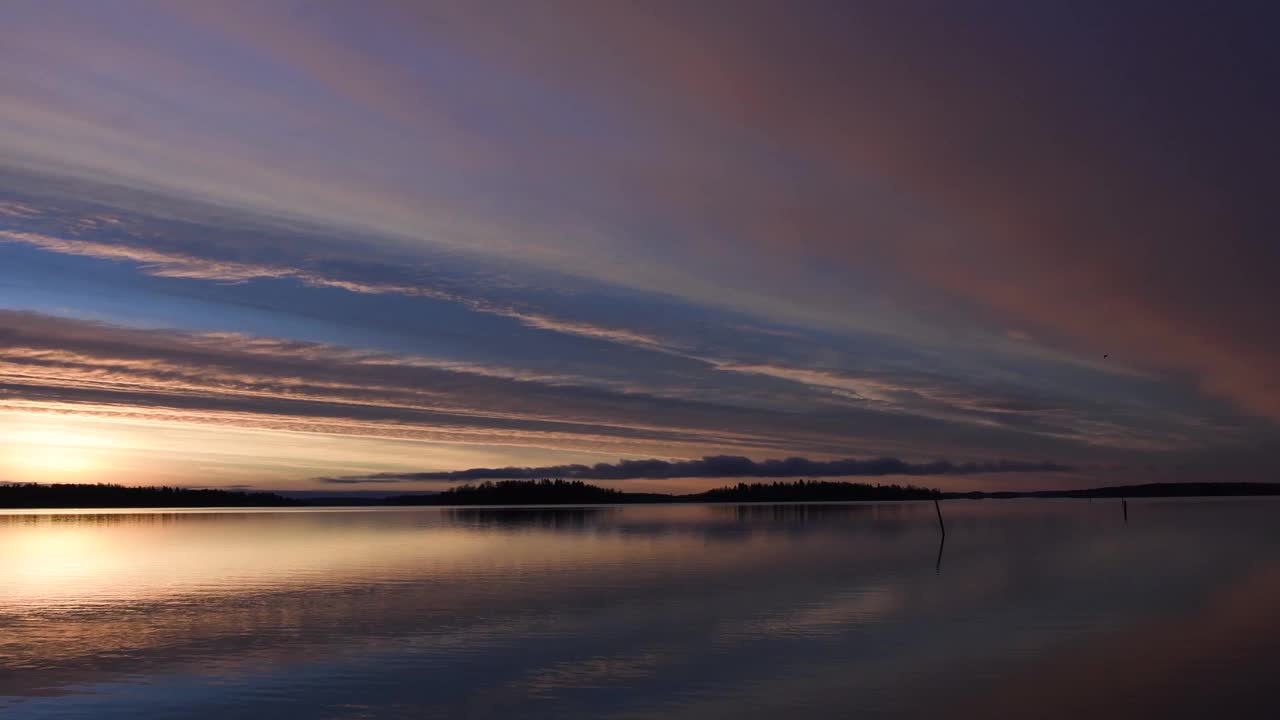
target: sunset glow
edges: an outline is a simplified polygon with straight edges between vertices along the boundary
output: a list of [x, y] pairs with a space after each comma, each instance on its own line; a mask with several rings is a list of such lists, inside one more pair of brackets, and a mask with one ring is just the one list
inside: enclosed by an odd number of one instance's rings
[[19, 430], [6, 437], [0, 467], [19, 478], [27, 477], [49, 481], [69, 481], [103, 469], [101, 452], [102, 441], [93, 436], [59, 428], [34, 430]]
[[[1171, 30], [1132, 52], [1146, 17], [1051, 8], [996, 10], [755, 2], [722, 15], [701, 3], [501, 3], [501, 12], [462, 2], [295, 9], [290, 3], [21, 3], [7, 13], [0, 79], [0, 481], [76, 480], [281, 489], [389, 489], [387, 474], [720, 457], [1051, 463], [1071, 471], [930, 480], [946, 487], [1074, 487], [1111, 481], [1270, 479], [1280, 416], [1274, 270], [1280, 263], [1271, 199], [1260, 192], [1275, 104], [1240, 81], [1237, 59], [1268, 46], [1224, 9], [1232, 49], [1211, 54]], [[395, 489], [426, 491], [443, 485], [400, 479]], [[632, 478], [655, 488], [670, 478]]]
[[284, 719], [702, 720], [1275, 718], [1280, 630], [1280, 3], [1240, 0], [0, 0], [0, 718], [18, 720]]

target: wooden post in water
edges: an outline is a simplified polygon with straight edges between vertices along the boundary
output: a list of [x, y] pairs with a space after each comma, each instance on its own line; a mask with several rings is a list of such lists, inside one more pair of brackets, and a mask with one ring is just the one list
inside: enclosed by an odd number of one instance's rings
[[1122, 498], [1122, 509], [1124, 520], [1124, 522], [1127, 526], [1127, 499]]
[[938, 500], [935, 498], [934, 500], [936, 513], [940, 528], [943, 539], [946, 535], [945, 525], [942, 517]]

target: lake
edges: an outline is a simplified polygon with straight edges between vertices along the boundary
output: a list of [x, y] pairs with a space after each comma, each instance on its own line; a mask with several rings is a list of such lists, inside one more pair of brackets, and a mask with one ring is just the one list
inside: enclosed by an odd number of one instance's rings
[[1130, 500], [1127, 523], [1117, 500], [944, 501], [946, 540], [942, 546], [933, 503], [781, 505], [647, 505], [565, 508], [471, 508], [13, 512], [0, 515], [0, 716], [7, 718], [439, 718], [1280, 717], [1280, 501], [1272, 499]]

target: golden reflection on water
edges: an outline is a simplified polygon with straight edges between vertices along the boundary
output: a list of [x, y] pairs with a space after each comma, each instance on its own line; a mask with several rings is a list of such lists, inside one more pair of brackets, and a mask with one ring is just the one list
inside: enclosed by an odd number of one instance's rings
[[[494, 537], [446, 528], [380, 527], [373, 523], [347, 523], [337, 532], [323, 532], [298, 516], [219, 514], [200, 515], [149, 513], [128, 515], [32, 516], [28, 522], [0, 524], [0, 549], [12, 560], [6, 571], [9, 581], [0, 591], [0, 601], [9, 606], [31, 604], [75, 606], [162, 599], [190, 595], [249, 592], [324, 584], [374, 580], [414, 571], [423, 576], [450, 571], [450, 565], [466, 564], [467, 558], [492, 551]], [[512, 550], [522, 557], [536, 550], [526, 544]]]
[[[665, 514], [664, 534], [641, 544], [620, 533], [592, 530], [588, 543], [580, 533], [566, 532], [584, 526], [561, 510], [493, 523], [491, 510], [385, 510], [344, 512], [337, 528], [326, 513], [277, 511], [249, 512], [168, 511], [58, 514], [40, 513], [0, 516], [0, 550], [7, 558], [0, 602], [11, 608], [17, 606], [70, 609], [179, 598], [436, 578], [462, 581], [477, 575], [511, 577], [555, 567], [598, 572], [615, 567], [622, 556], [633, 564], [697, 562], [698, 538], [678, 531], [704, 515], [678, 512]], [[722, 564], [769, 554], [769, 549], [750, 542], [723, 549], [713, 560]], [[593, 511], [597, 515], [617, 511], [602, 507]], [[633, 518], [642, 524], [646, 514], [641, 510]]]

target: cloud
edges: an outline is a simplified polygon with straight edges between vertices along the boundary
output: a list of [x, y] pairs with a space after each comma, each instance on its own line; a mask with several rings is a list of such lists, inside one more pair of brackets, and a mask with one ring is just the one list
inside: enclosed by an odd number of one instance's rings
[[[364, 365], [408, 366], [413, 365], [557, 385], [594, 386], [674, 401], [698, 399], [716, 405], [764, 404], [776, 408], [810, 407], [824, 403], [856, 407], [874, 414], [892, 413], [936, 420], [949, 425], [968, 424], [1098, 446], [1151, 450], [1220, 441], [1228, 431], [1180, 413], [1112, 397], [1105, 406], [1060, 392], [1052, 395], [1036, 388], [1033, 374], [1014, 384], [979, 380], [977, 371], [915, 370], [872, 362], [861, 370], [848, 368], [857, 359], [844, 356], [802, 333], [771, 334], [735, 325], [708, 331], [705, 314], [684, 318], [678, 313], [658, 324], [663, 334], [621, 326], [638, 311], [641, 328], [654, 324], [646, 312], [668, 312], [671, 308], [652, 299], [636, 301], [623, 314], [593, 312], [595, 296], [528, 286], [475, 269], [460, 272], [396, 267], [375, 256], [360, 263], [328, 258], [323, 252], [300, 256], [295, 245], [309, 240], [310, 235], [277, 231], [270, 258], [252, 251], [238, 234], [191, 222], [179, 224], [128, 213], [108, 214], [82, 202], [77, 207], [51, 207], [26, 220], [45, 231], [0, 230], [0, 243], [20, 244], [49, 252], [136, 264], [140, 271], [153, 275], [233, 284], [262, 279], [292, 280], [305, 287], [332, 288], [359, 295], [394, 295], [451, 303], [464, 310], [509, 319], [521, 325], [565, 337], [587, 338], [632, 350], [661, 353], [676, 360], [657, 364], [647, 357], [630, 361], [643, 367], [644, 377], [612, 370], [604, 374], [581, 365], [568, 374], [544, 362], [544, 370], [413, 357], [370, 354], [359, 361]], [[330, 380], [324, 397], [377, 395], [357, 383], [343, 389]], [[621, 322], [586, 321], [557, 313], [567, 309]], [[729, 382], [734, 375], [780, 380], [786, 383]], [[902, 443], [902, 438], [876, 440], [871, 451], [897, 450], [885, 442]], [[803, 366], [799, 363], [820, 353], [828, 367]], [[777, 361], [782, 351], [795, 356], [795, 365]], [[538, 304], [549, 301], [558, 311], [542, 310]], [[270, 339], [254, 339], [260, 351]]]
[[677, 478], [784, 478], [807, 477], [862, 477], [896, 475], [960, 475], [1000, 473], [1069, 472], [1075, 468], [1047, 461], [1033, 462], [1005, 460], [957, 463], [944, 460], [922, 463], [912, 463], [896, 458], [817, 460], [799, 457], [758, 461], [742, 456], [704, 456], [699, 460], [671, 461], [657, 459], [623, 460], [613, 463], [555, 465], [538, 467], [477, 468], [453, 471], [406, 473], [381, 473], [364, 476], [322, 478], [323, 483], [348, 484], [426, 481], [460, 481], [546, 478], [551, 477], [585, 480], [662, 479]]
[[646, 333], [557, 317], [531, 309], [519, 307], [443, 289], [411, 284], [382, 282], [335, 276], [304, 268], [221, 259], [122, 243], [57, 237], [35, 232], [0, 230], [0, 242], [21, 244], [56, 253], [106, 260], [136, 263], [144, 273], [155, 276], [235, 283], [261, 279], [291, 279], [312, 287], [333, 288], [360, 294], [390, 294], [431, 299], [457, 303], [473, 311], [512, 319], [529, 328], [592, 339], [645, 349], [679, 354], [678, 344]]
[[[58, 409], [186, 422], [213, 423], [464, 442], [598, 449], [648, 446], [653, 448], [737, 446], [742, 447], [776, 446], [779, 442], [826, 444], [822, 430], [812, 434], [794, 421], [789, 431], [769, 421], [772, 413], [604, 390], [575, 384], [572, 378], [540, 376], [515, 370], [356, 350], [320, 344], [224, 334], [129, 329], [41, 315], [0, 311], [0, 393], [11, 407]], [[737, 417], [738, 430], [725, 430], [724, 419]]]
[[1097, 456], [1099, 450], [1074, 439], [1035, 436], [1014, 428], [976, 426], [856, 407], [819, 406], [807, 411], [741, 405], [733, 394], [707, 399], [614, 390], [582, 377], [542, 373], [495, 365], [436, 360], [429, 357], [369, 351], [326, 344], [241, 335], [128, 328], [25, 312], [0, 311], [0, 396], [10, 410], [156, 421], [584, 452], [633, 453], [688, 457], [730, 450], [761, 455], [796, 452], [832, 456], [850, 452], [972, 457], [1003, 455], [1049, 457]]
[[[247, 229], [231, 253], [205, 234], [121, 241], [29, 229], [39, 209], [26, 195], [1, 207], [9, 241], [60, 253], [135, 263], [149, 274], [232, 284], [271, 279], [359, 294], [431, 298], [511, 323], [480, 322], [490, 362], [446, 367], [432, 358], [350, 359], [336, 346], [300, 348], [296, 366], [230, 341], [226, 357], [210, 359], [190, 336], [170, 335], [181, 357], [149, 346], [137, 357], [114, 345], [57, 355], [55, 343], [10, 360], [6, 400], [122, 412], [125, 399], [184, 416], [385, 433], [445, 433], [507, 439], [554, 444], [628, 436], [627, 442], [682, 443], [681, 454], [716, 450], [958, 457], [1057, 456], [1085, 445], [1154, 452], [1185, 444], [1232, 445], [1237, 420], [1216, 398], [1273, 423], [1280, 418], [1280, 335], [1274, 331], [1280, 244], [1270, 187], [1276, 106], [1258, 72], [1276, 63], [1276, 45], [1243, 5], [1206, 16], [1173, 6], [1153, 30], [1146, 13], [958, 8], [936, 4], [737, 4], [729, 24], [716, 3], [515, 3], [496, 14], [468, 3], [396, 4], [298, 14], [261, 4], [149, 9], [147, 27], [118, 23], [103, 10], [35, 5], [10, 14], [13, 41], [0, 45], [0, 66], [10, 68], [0, 104], [0, 163], [147, 187], [208, 201], [230, 234], [260, 212], [299, 227], [321, 224], [329, 235], [285, 241]], [[468, 274], [447, 282], [425, 270], [446, 248], [675, 296], [670, 304], [586, 295], [559, 303], [500, 293]], [[779, 334], [746, 350], [719, 332], [721, 316], [689, 321], [703, 307], [745, 309], [733, 326], [776, 320], [824, 329], [823, 342]], [[604, 384], [573, 369], [526, 373], [499, 354], [567, 357], [580, 337], [600, 365], [637, 350]], [[891, 343], [918, 351], [927, 363], [876, 363], [874, 354]], [[323, 260], [332, 247], [369, 262], [368, 273]], [[1048, 358], [1068, 358], [1097, 372], [1071, 375]], [[501, 330], [522, 331], [522, 347], [505, 346]], [[480, 377], [472, 396], [448, 384]]]
[[679, 343], [652, 335], [626, 329], [605, 327], [583, 322], [564, 319], [519, 310], [490, 308], [481, 311], [489, 312], [518, 320], [528, 327], [612, 342], [625, 345], [675, 354], [681, 354]]
[[216, 281], [237, 282], [263, 278], [301, 277], [297, 270], [231, 261], [224, 261], [121, 244], [87, 240], [58, 238], [38, 233], [0, 230], [0, 242], [23, 244], [50, 252], [107, 260], [138, 263], [147, 274], [162, 277], [186, 278]]
[[[1189, 423], [1172, 414], [1166, 423], [1150, 408], [1134, 408], [1131, 417], [1145, 411], [1151, 429], [1102, 420], [1101, 415], [1116, 415], [1116, 408], [1101, 408], [1073, 397], [1053, 397], [1034, 389], [960, 378], [942, 372], [870, 367], [858, 371], [788, 365], [776, 362], [777, 337], [786, 337], [788, 351], [813, 352], [815, 343], [801, 333], [771, 334], [749, 327], [732, 326], [711, 337], [702, 329], [692, 333], [690, 322], [665, 321], [666, 335], [561, 316], [537, 308], [537, 300], [566, 302], [553, 291], [528, 288], [473, 270], [455, 274], [432, 269], [422, 281], [406, 281], [418, 272], [372, 260], [356, 263], [328, 260], [315, 254], [288, 264], [291, 245], [309, 236], [286, 234], [274, 246], [279, 260], [233, 259], [251, 254], [236, 237], [198, 224], [177, 226], [133, 215], [113, 216], [87, 208], [50, 208], [28, 219], [60, 233], [0, 230], [0, 243], [22, 244], [49, 252], [136, 264], [146, 274], [233, 284], [262, 279], [291, 279], [306, 287], [333, 288], [361, 295], [395, 295], [451, 303], [468, 311], [510, 319], [524, 326], [564, 336], [588, 338], [629, 349], [660, 353], [689, 361], [686, 367], [652, 382], [578, 378], [584, 384], [603, 385], [669, 397], [723, 394], [713, 389], [724, 383], [703, 373], [702, 368], [740, 375], [775, 378], [793, 383], [791, 402], [811, 402], [814, 398], [947, 421], [1005, 427], [1101, 445], [1154, 449], [1204, 441], [1204, 423]], [[733, 390], [742, 399], [753, 396], [775, 403], [762, 388], [741, 384]], [[507, 370], [509, 376], [553, 382], [556, 373]], [[736, 352], [724, 343], [750, 343], [759, 349], [754, 353]], [[674, 384], [680, 373], [700, 378], [696, 386]], [[709, 349], [749, 359], [729, 360], [701, 354]], [[503, 293], [519, 293], [519, 302], [500, 299]], [[645, 360], [646, 371], [656, 371], [661, 365]], [[206, 239], [203, 243], [184, 242], [189, 235]], [[401, 358], [394, 362], [423, 362]], [[653, 313], [665, 309], [655, 303]], [[449, 364], [433, 360], [438, 368]]]
[[1023, 432], [1073, 439], [1094, 445], [1146, 449], [1155, 451], [1203, 446], [1207, 437], [1218, 443], [1237, 437], [1238, 429], [1174, 410], [1111, 394], [1104, 403], [1030, 382], [1015, 383], [988, 377], [975, 372], [966, 377], [903, 367], [870, 367], [860, 371], [797, 367], [772, 363], [705, 359], [716, 370], [751, 376], [776, 378], [827, 393], [836, 401], [874, 408], [885, 413], [899, 413], [981, 425], [1016, 428]]
[[[935, 323], [1018, 327], [1059, 346], [1194, 378], [1203, 391], [1262, 417], [1280, 420], [1280, 335], [1273, 330], [1280, 227], [1266, 193], [1267, 162], [1279, 151], [1272, 127], [1278, 110], [1258, 76], [1279, 59], [1255, 7], [1212, 16], [1172, 8], [1153, 35], [1145, 13], [1128, 11], [1089, 18], [1000, 12], [999, 17], [942, 7], [850, 7], [845, 13], [797, 12], [763, 6], [730, 27], [696, 11], [656, 13], [637, 32], [651, 35], [651, 71], [678, 83], [670, 103], [712, 114], [726, 125], [746, 126], [785, 145], [797, 157], [851, 183], [868, 173], [874, 186], [899, 188], [923, 222], [875, 213], [871, 220], [843, 211], [850, 197], [801, 204], [803, 224], [786, 233], [762, 216], [779, 212], [777, 203], [762, 203], [742, 211], [762, 233], [735, 235], [734, 250], [781, 263], [803, 259], [840, 268], [829, 276], [853, 286], [871, 284], [917, 316], [928, 314]], [[1087, 45], [1106, 52], [1106, 70], [1065, 49]], [[707, 225], [729, 215], [728, 206], [708, 211]]]
[[402, 478], [347, 477], [331, 477], [329, 478], [321, 478], [320, 481], [329, 484], [350, 484], [389, 483], [402, 482]]
[[[374, 229], [404, 246], [461, 248], [829, 328], [868, 327], [945, 346], [959, 329], [1002, 336], [1009, 326], [1062, 351], [1099, 359], [1104, 354], [1164, 373], [1264, 418], [1280, 419], [1280, 343], [1273, 329], [1279, 244], [1268, 180], [1276, 153], [1276, 103], [1259, 76], [1278, 59], [1263, 16], [1247, 4], [1206, 15], [1173, 6], [1155, 29], [1144, 12], [1023, 12], [1015, 6], [962, 11], [945, 3], [734, 6], [730, 24], [716, 3], [567, 3], [507, 7], [499, 14], [462, 3], [417, 7], [391, 3], [310, 15], [237, 3], [150, 11], [146, 29], [109, 23], [88, 7], [74, 11], [37, 4], [12, 13], [13, 40], [0, 48], [0, 63], [12, 68], [0, 108], [7, 161], [184, 192], [242, 210]], [[649, 334], [509, 307], [510, 317], [529, 326], [643, 346]], [[159, 271], [237, 279], [245, 270], [168, 260]], [[253, 74], [236, 61], [247, 49], [256, 60]]]

